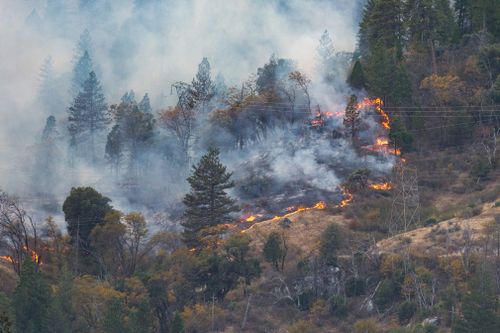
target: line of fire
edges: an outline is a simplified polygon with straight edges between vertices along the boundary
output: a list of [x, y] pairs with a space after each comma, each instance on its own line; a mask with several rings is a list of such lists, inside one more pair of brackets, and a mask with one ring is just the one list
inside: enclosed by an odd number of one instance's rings
[[[369, 143], [366, 139], [358, 144], [364, 154], [372, 154], [385, 156], [390, 155], [404, 163], [406, 161], [401, 155], [401, 150], [390, 145], [389, 134], [391, 127], [391, 118], [387, 112], [383, 109], [384, 104], [381, 98], [366, 98], [355, 104], [354, 108], [357, 115], [361, 114], [375, 117], [378, 125], [378, 130], [373, 141]], [[332, 208], [337, 209], [347, 207], [354, 199], [354, 195], [345, 183], [337, 187], [340, 194], [340, 200], [336, 203], [328, 203], [323, 200], [316, 202], [311, 205], [306, 205], [302, 204], [290, 206], [285, 208], [280, 215], [275, 215], [262, 212], [257, 213], [249, 211], [240, 218], [239, 225], [243, 232], [262, 222], [277, 221], [287, 220], [288, 217], [302, 212], [314, 210], [323, 210], [327, 208]], [[336, 112], [327, 111], [323, 113], [318, 106], [313, 117], [308, 124], [309, 128], [317, 132], [332, 136], [332, 138], [338, 138], [348, 135], [345, 133], [340, 133], [337, 129], [333, 129], [331, 133], [327, 133], [327, 126], [330, 121], [345, 118], [345, 113], [340, 111]], [[379, 182], [369, 182], [366, 187], [370, 190], [377, 191], [389, 191], [393, 189], [393, 184], [389, 181], [383, 180]]]

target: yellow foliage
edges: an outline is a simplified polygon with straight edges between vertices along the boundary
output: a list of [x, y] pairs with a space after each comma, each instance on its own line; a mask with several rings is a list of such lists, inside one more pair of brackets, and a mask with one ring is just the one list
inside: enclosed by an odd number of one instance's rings
[[448, 104], [454, 101], [459, 100], [463, 98], [463, 94], [465, 90], [465, 86], [458, 76], [449, 74], [450, 75], [440, 75], [434, 74], [423, 79], [420, 84], [420, 89], [428, 90], [433, 97], [436, 103], [440, 105]]
[[387, 276], [390, 276], [397, 268], [401, 266], [402, 261], [402, 257], [398, 254], [392, 253], [390, 253], [385, 255], [382, 259], [380, 270], [381, 273]]
[[213, 306], [213, 317], [212, 314], [212, 304], [197, 304], [185, 308], [181, 315], [184, 322], [186, 332], [196, 331], [197, 332], [209, 332], [213, 329], [219, 331], [223, 330], [225, 325], [225, 319], [226, 315], [223, 309], [216, 305]]

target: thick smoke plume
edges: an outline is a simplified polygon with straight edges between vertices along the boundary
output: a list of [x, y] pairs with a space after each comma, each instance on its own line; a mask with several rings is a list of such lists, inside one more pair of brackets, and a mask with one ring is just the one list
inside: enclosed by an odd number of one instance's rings
[[[189, 171], [176, 160], [176, 142], [168, 132], [157, 127], [153, 147], [143, 153], [134, 169], [134, 177], [116, 176], [102, 164], [97, 167], [88, 163], [72, 163], [68, 152], [67, 111], [72, 101], [72, 69], [80, 56], [78, 43], [84, 31], [88, 29], [88, 51], [108, 104], [118, 104], [124, 93], [133, 89], [138, 101], [148, 92], [154, 113], [177, 103], [177, 95], [171, 93], [171, 85], [179, 81], [190, 82], [195, 75], [200, 61], [206, 56], [210, 62], [212, 77], [224, 78], [225, 86], [240, 88], [243, 82], [254, 79], [256, 73], [274, 54], [276, 58], [291, 59], [294, 67], [311, 78], [310, 92], [312, 112], [306, 117], [313, 117], [317, 106], [323, 111], [341, 115], [351, 91], [345, 85], [345, 71], [350, 62], [349, 54], [345, 53], [346, 65], [338, 70], [333, 82], [326, 84], [318, 71], [317, 42], [325, 29], [329, 31], [336, 51], [351, 52], [355, 49], [357, 18], [362, 1], [337, 0], [291, 1], [158, 0], [107, 1], [27, 0], [0, 2], [0, 38], [3, 42], [0, 57], [0, 128], [2, 172], [0, 178], [0, 186], [5, 190], [18, 195], [31, 206], [58, 215], [60, 206], [71, 186], [92, 186], [112, 198], [116, 207], [125, 210], [137, 209], [175, 213], [182, 195], [188, 188], [184, 179]], [[270, 210], [289, 203], [296, 204], [306, 201], [339, 199], [338, 187], [353, 168], [368, 167], [382, 173], [391, 167], [391, 158], [378, 159], [373, 156], [360, 158], [346, 139], [332, 139], [332, 130], [342, 127], [341, 117], [332, 117], [323, 132], [304, 136], [298, 124], [281, 126], [282, 116], [279, 105], [260, 105], [257, 109], [276, 113], [276, 123], [250, 140], [240, 149], [231, 143], [231, 134], [222, 129], [210, 132], [209, 117], [199, 119], [197, 139], [191, 150], [191, 162], [195, 161], [212, 142], [225, 146], [222, 159], [234, 173], [238, 185], [232, 193], [248, 204], [268, 198]], [[40, 150], [46, 120], [51, 114], [55, 117], [54, 144], [50, 151]], [[303, 98], [297, 101], [297, 111], [307, 113], [306, 103]], [[96, 144], [104, 151], [105, 136]], [[369, 128], [377, 128], [374, 122]]]

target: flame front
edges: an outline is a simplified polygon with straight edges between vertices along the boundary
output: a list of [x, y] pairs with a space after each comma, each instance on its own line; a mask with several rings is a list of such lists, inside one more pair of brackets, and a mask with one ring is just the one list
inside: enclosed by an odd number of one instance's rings
[[341, 208], [347, 206], [353, 199], [353, 194], [345, 187], [341, 187], [343, 196], [345, 196], [345, 198], [336, 206], [339, 208]]
[[0, 260], [6, 261], [12, 263], [14, 262], [13, 258], [10, 256], [0, 256]]
[[370, 189], [384, 191], [392, 190], [393, 186], [390, 182], [383, 182], [385, 183], [380, 183], [370, 184], [369, 187]]

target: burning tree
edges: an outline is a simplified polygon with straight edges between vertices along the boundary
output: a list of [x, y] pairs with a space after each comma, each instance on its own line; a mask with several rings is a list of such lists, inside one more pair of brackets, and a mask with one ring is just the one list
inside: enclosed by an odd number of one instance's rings
[[183, 238], [185, 243], [190, 247], [199, 248], [207, 242], [216, 237], [220, 232], [220, 225], [231, 222], [230, 213], [238, 210], [234, 200], [227, 195], [226, 190], [233, 187], [234, 183], [231, 179], [232, 173], [226, 171], [226, 167], [219, 161], [219, 150], [215, 148], [210, 148], [207, 154], [203, 156], [198, 164], [194, 166], [192, 175], [187, 179], [191, 186], [191, 191], [185, 196], [183, 201], [187, 208], [184, 214], [184, 220], [182, 224], [184, 227]]
[[351, 95], [345, 111], [344, 121], [344, 125], [351, 135], [352, 139], [354, 139], [360, 123], [360, 119], [359, 117], [360, 113], [360, 109], [358, 107], [358, 101], [356, 95]]
[[17, 198], [10, 196], [6, 193], [0, 191], [0, 245], [7, 250], [8, 255], [2, 256], [0, 258], [11, 263], [16, 273], [20, 274], [21, 270], [21, 266], [25, 259], [31, 257], [37, 267], [41, 262], [37, 251], [38, 243], [38, 234], [36, 226], [32, 218], [24, 209]]

